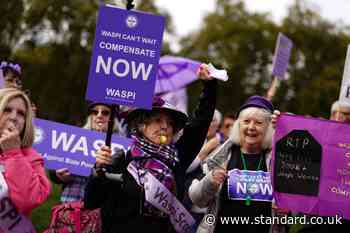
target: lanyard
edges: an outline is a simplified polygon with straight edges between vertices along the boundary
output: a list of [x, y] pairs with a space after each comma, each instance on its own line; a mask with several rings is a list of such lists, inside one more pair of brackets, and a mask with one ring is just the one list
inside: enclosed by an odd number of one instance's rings
[[[249, 170], [247, 168], [246, 161], [244, 157], [242, 151], [241, 154], [240, 153], [242, 161], [244, 170]], [[256, 170], [256, 171], [260, 170], [260, 168], [262, 161], [262, 157], [264, 156], [260, 156], [260, 158], [258, 166]]]
[[[248, 170], [247, 167], [246, 161], [244, 157], [242, 152], [240, 153], [243, 165], [244, 170]], [[249, 206], [251, 202], [251, 198], [250, 195], [247, 195], [245, 199], [245, 205]], [[260, 156], [260, 158], [258, 166], [256, 170], [256, 171], [260, 170], [260, 168], [262, 161], [262, 157], [264, 156]]]

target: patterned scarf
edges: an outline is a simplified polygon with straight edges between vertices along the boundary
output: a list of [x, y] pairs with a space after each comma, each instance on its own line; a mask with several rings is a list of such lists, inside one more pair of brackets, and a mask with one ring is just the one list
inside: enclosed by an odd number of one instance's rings
[[166, 186], [169, 191], [175, 193], [175, 180], [174, 175], [172, 170], [179, 161], [177, 154], [177, 151], [174, 145], [159, 145], [155, 144], [144, 138], [136, 136], [132, 136], [134, 141], [131, 147], [131, 156], [134, 158], [150, 158], [148, 159], [133, 160], [131, 163], [137, 168], [139, 174], [139, 178], [142, 179], [146, 172], [149, 172], [157, 178], [162, 184]]

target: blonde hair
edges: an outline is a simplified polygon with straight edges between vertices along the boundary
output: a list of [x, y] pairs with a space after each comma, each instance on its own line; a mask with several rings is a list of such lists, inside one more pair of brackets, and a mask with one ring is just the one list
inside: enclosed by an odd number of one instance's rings
[[254, 116], [263, 119], [267, 124], [264, 137], [262, 144], [262, 148], [263, 150], [267, 149], [271, 149], [272, 145], [272, 138], [274, 131], [271, 122], [271, 116], [272, 114], [268, 111], [264, 109], [255, 107], [249, 107], [245, 109], [244, 109], [240, 112], [238, 117], [236, 121], [234, 123], [232, 128], [230, 132], [230, 136], [229, 137], [235, 144], [240, 145], [241, 138], [240, 133], [240, 120], [244, 117], [250, 116]]
[[25, 122], [24, 127], [22, 132], [20, 132], [21, 143], [21, 147], [23, 148], [32, 146], [34, 139], [34, 132], [33, 117], [33, 113], [31, 109], [31, 102], [29, 98], [25, 93], [20, 90], [13, 88], [3, 88], [5, 89], [0, 89], [0, 116], [1, 118], [4, 111], [10, 101], [16, 98], [21, 98], [24, 102], [26, 107]]

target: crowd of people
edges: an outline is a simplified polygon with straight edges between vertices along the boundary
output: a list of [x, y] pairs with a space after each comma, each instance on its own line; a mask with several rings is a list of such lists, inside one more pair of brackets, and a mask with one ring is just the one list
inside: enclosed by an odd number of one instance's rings
[[[49, 171], [49, 176], [52, 182], [63, 185], [60, 198], [61, 203], [82, 202], [86, 210], [98, 210], [102, 233], [118, 233], [143, 231], [157, 233], [183, 232], [212, 233], [232, 231], [236, 227], [217, 221], [212, 223], [207, 221], [206, 216], [210, 215], [218, 219], [222, 217], [240, 217], [273, 216], [277, 214], [290, 214], [289, 210], [281, 210], [273, 202], [273, 196], [271, 192], [255, 200], [248, 192], [243, 198], [237, 198], [231, 189], [232, 177], [249, 173], [250, 176], [268, 176], [271, 171], [271, 150], [275, 124], [280, 114], [274, 107], [269, 98], [257, 95], [249, 97], [235, 113], [222, 114], [216, 109], [217, 81], [211, 77], [207, 66], [202, 64], [198, 72], [198, 79], [202, 81], [203, 88], [196, 108], [192, 115], [188, 115], [186, 110], [177, 108], [158, 96], [154, 96], [151, 110], [136, 108], [128, 109], [123, 120], [124, 128], [119, 118], [113, 119], [114, 123], [113, 133], [131, 138], [132, 143], [127, 151], [112, 151], [109, 146], [104, 145], [96, 152], [96, 162], [89, 177], [74, 175], [67, 167]], [[51, 191], [51, 184], [45, 173], [44, 160], [32, 147], [34, 136], [33, 118], [36, 108], [22, 89], [22, 71], [19, 64], [3, 61], [0, 66], [5, 85], [0, 89], [0, 206], [0, 232], [35, 232], [35, 228], [28, 218], [33, 209], [45, 202]], [[93, 102], [88, 105], [88, 114], [83, 128], [105, 133], [114, 107], [105, 103]], [[337, 101], [331, 107], [330, 120], [346, 123], [350, 123], [350, 108]], [[240, 226], [240, 230], [247, 232], [285, 232], [288, 227], [276, 228], [271, 225], [246, 224]], [[321, 232], [328, 228], [324, 226], [304, 228], [303, 232]], [[106, 172], [118, 174], [119, 179], [109, 177]], [[162, 206], [157, 205], [157, 195], [161, 197]], [[180, 218], [176, 214], [180, 209], [184, 211]], [[153, 195], [150, 185], [157, 191]]]

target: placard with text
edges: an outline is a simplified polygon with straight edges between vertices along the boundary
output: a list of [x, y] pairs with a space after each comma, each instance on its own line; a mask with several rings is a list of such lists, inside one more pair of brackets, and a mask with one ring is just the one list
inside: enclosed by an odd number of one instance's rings
[[350, 219], [350, 125], [338, 122], [319, 119], [286, 114], [282, 114], [277, 121], [272, 152], [272, 180], [275, 200], [278, 207], [288, 209], [292, 211], [315, 215], [326, 216], [331, 216], [340, 215], [347, 219]]
[[86, 99], [93, 101], [102, 102], [109, 104], [116, 104], [132, 106], [151, 109], [152, 101], [155, 85], [158, 64], [159, 60], [165, 21], [164, 17], [137, 11], [130, 11], [107, 5], [101, 5], [99, 11], [96, 27], [94, 43], [86, 93]]
[[[102, 145], [105, 145], [105, 134], [82, 128], [49, 121], [36, 118], [34, 122], [35, 126], [35, 138], [33, 146], [38, 152], [42, 154], [46, 168], [54, 170], [62, 168], [68, 168], [71, 173], [82, 176], [89, 176], [96, 159], [96, 153]], [[131, 139], [114, 135], [112, 137], [111, 148], [113, 152], [119, 149], [126, 151], [131, 144]]]

